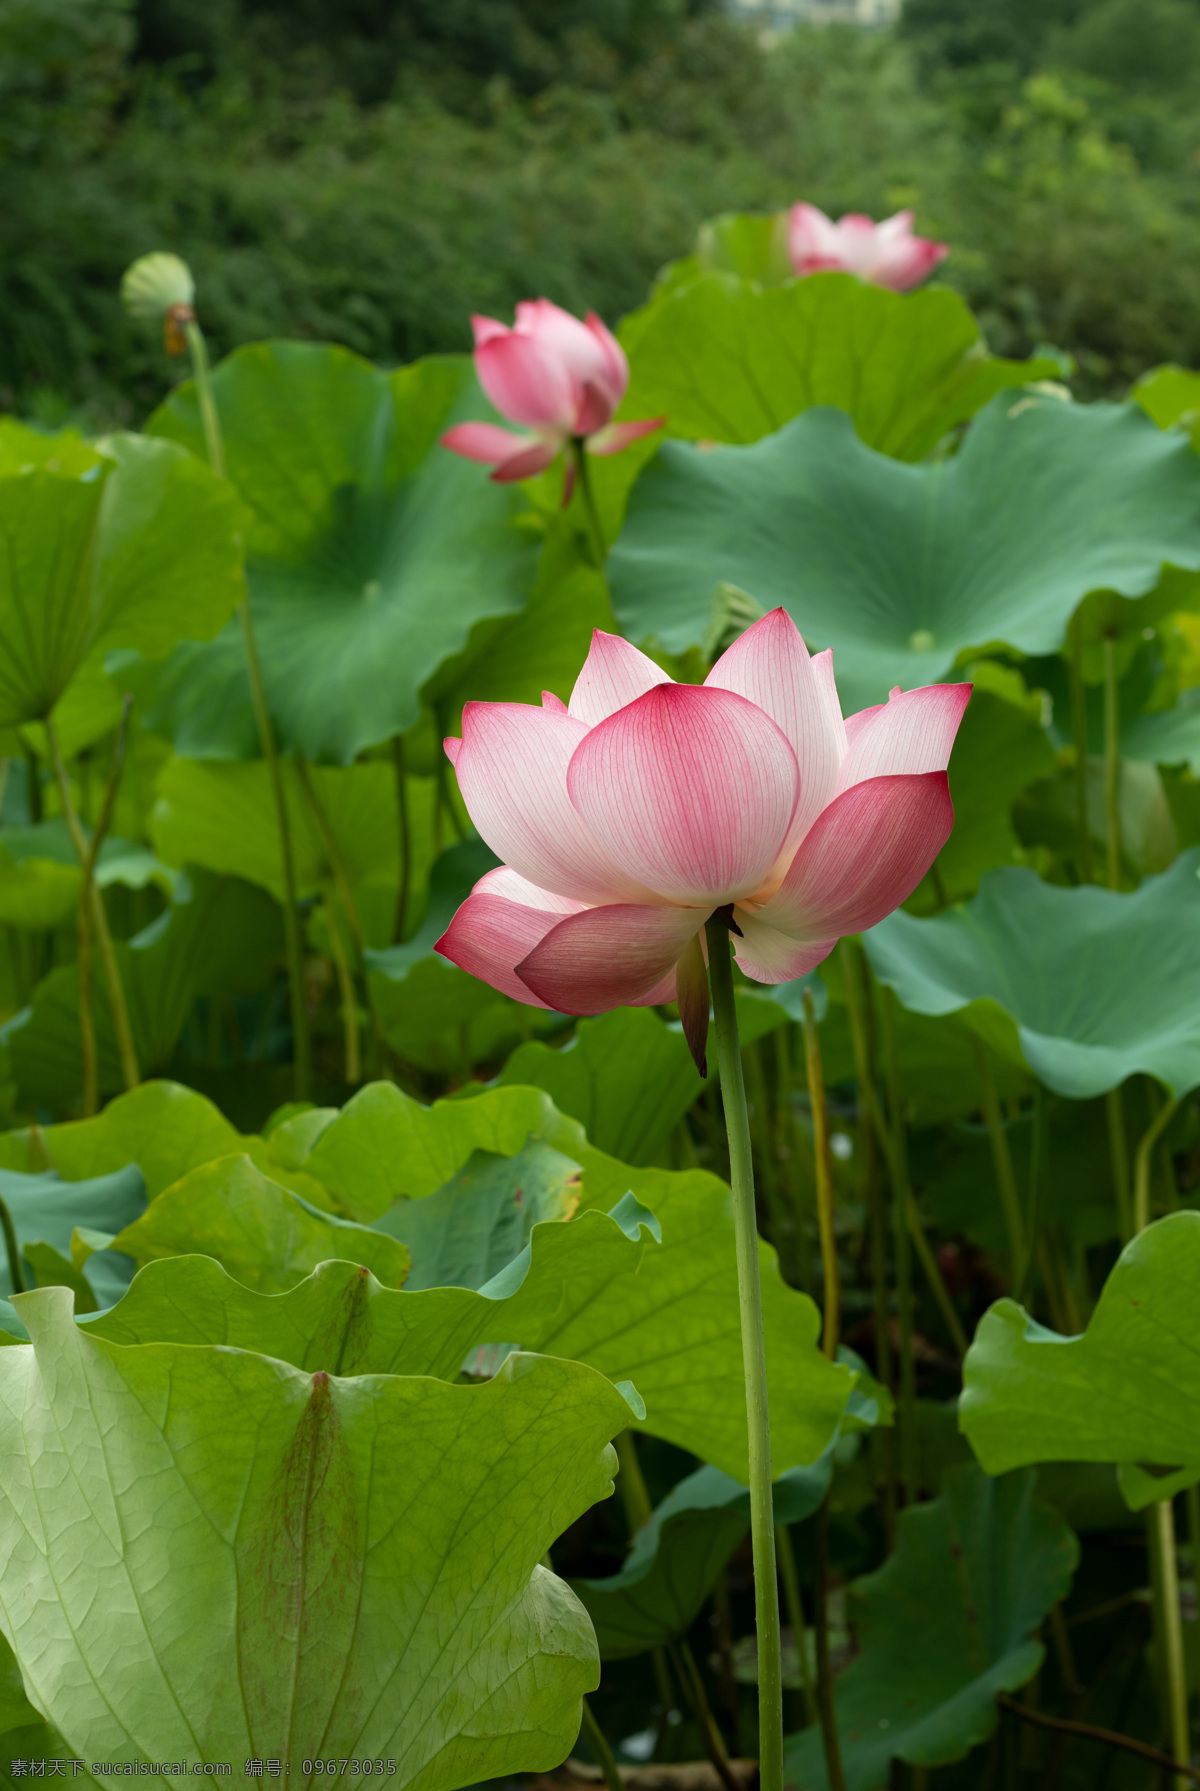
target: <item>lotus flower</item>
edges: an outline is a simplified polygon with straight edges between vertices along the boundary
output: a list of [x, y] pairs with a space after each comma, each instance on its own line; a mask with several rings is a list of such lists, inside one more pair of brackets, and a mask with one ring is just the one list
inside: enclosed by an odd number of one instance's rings
[[892, 694], [887, 702], [843, 720], [828, 649], [812, 658], [788, 612], [776, 608], [743, 634], [713, 667], [703, 687], [678, 684], [624, 639], [597, 631], [568, 705], [546, 692], [542, 706], [474, 702], [464, 708], [462, 737], [445, 741], [468, 811], [481, 836], [505, 862], [479, 880], [435, 949], [462, 968], [522, 1002], [580, 1015], [676, 1000], [701, 1074], [709, 1015], [704, 926], [714, 912], [726, 919], [742, 971], [761, 983], [790, 981], [822, 962], [842, 935], [872, 927], [912, 892], [949, 836], [954, 816], [945, 769], [971, 686], [940, 685]]
[[863, 214], [846, 214], [835, 223], [821, 209], [808, 203], [798, 203], [789, 212], [788, 249], [796, 273], [801, 276], [830, 269], [856, 273], [866, 281], [904, 293], [917, 285], [950, 253], [947, 245], [913, 235], [913, 211], [904, 209], [878, 224]]
[[571, 441], [581, 441], [592, 455], [612, 455], [661, 426], [663, 418], [614, 424], [611, 420], [629, 384], [629, 366], [620, 344], [594, 312], [582, 322], [546, 299], [520, 302], [512, 330], [492, 317], [472, 316], [476, 372], [485, 393], [500, 413], [529, 432], [519, 435], [487, 422], [459, 423], [442, 436], [442, 444], [463, 456], [495, 466], [493, 480], [511, 482], [543, 471]]

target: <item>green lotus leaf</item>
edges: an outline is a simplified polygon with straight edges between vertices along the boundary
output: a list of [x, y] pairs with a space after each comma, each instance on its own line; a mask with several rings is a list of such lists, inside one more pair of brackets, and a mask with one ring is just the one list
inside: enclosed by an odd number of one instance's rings
[[1193, 435], [1200, 421], [1200, 374], [1175, 366], [1167, 365], [1148, 372], [1134, 385], [1131, 396], [1162, 429], [1177, 425]]
[[662, 293], [624, 323], [621, 336], [629, 351], [632, 382], [622, 411], [632, 416], [664, 415], [671, 436], [741, 444], [756, 442], [812, 406], [832, 405], [848, 413], [863, 443], [903, 461], [921, 460], [955, 424], [973, 415], [1000, 389], [1056, 377], [1059, 366], [1047, 358], [1011, 362], [988, 355], [974, 317], [957, 293], [935, 288], [901, 296], [842, 273], [826, 272], [765, 291], [722, 277], [699, 277], [679, 291]]
[[876, 976], [895, 990], [903, 1006], [929, 1016], [968, 1010], [964, 1016], [983, 1036], [1010, 1037], [1030, 1069], [1049, 1089], [1077, 1100], [1103, 1093], [1138, 1071], [1154, 1076], [1176, 1096], [1200, 1083], [1200, 849], [1192, 848], [1166, 871], [1127, 895], [1088, 885], [1069, 889], [1044, 883], [1030, 870], [1012, 867], [987, 874], [974, 901], [933, 919], [919, 920], [897, 911], [863, 937]]
[[[299, 1286], [273, 1300], [251, 1293], [196, 1256], [143, 1268], [124, 1302], [97, 1322], [113, 1340], [226, 1341], [291, 1360], [308, 1369], [341, 1364], [338, 1372], [423, 1373], [453, 1379], [474, 1349], [503, 1341], [588, 1363], [616, 1382], [632, 1381], [646, 1405], [643, 1427], [745, 1479], [747, 1446], [732, 1230], [726, 1192], [711, 1176], [661, 1177], [659, 1183], [685, 1183], [658, 1206], [615, 1203], [612, 1213], [589, 1209], [573, 1219], [536, 1224], [525, 1249], [479, 1291], [455, 1285], [392, 1294], [348, 1261], [328, 1261]], [[855, 1376], [846, 1366], [830, 1364], [816, 1347], [820, 1316], [811, 1301], [782, 1284], [771, 1253], [762, 1246], [773, 1460], [780, 1473], [819, 1457], [842, 1418]], [[296, 1359], [298, 1337], [318, 1353]], [[649, 1211], [662, 1232], [655, 1241]]]
[[[569, 1582], [593, 1621], [602, 1660], [634, 1655], [685, 1636], [729, 1558], [750, 1528], [750, 1489], [716, 1469], [705, 1465], [676, 1485], [635, 1536], [623, 1567], [617, 1574], [601, 1579], [582, 1579]], [[794, 1469], [776, 1481], [773, 1488], [775, 1523], [798, 1523], [813, 1514], [825, 1496], [831, 1478], [831, 1451], [827, 1451], [810, 1467]]]
[[153, 658], [165, 654], [186, 632], [199, 640], [213, 636], [224, 626], [244, 591], [237, 500], [228, 486], [176, 445], [131, 435], [110, 436], [97, 451], [72, 434], [50, 439], [7, 420], [0, 434], [0, 655], [0, 727], [40, 720], [51, 712], [89, 656], [111, 647], [136, 648]]
[[1066, 1339], [1034, 1322], [1011, 1298], [997, 1302], [982, 1319], [965, 1362], [960, 1424], [989, 1474], [1044, 1460], [1108, 1462], [1143, 1470], [1136, 1496], [1128, 1499], [1136, 1508], [1168, 1496], [1178, 1488], [1166, 1484], [1170, 1471], [1187, 1469], [1190, 1481], [1200, 1476], [1200, 1432], [1195, 1421], [1200, 1397], [1200, 1332], [1194, 1291], [1200, 1270], [1200, 1214], [1185, 1210], [1153, 1223], [1127, 1245], [1108, 1278], [1084, 1334]]
[[[0, 1783], [10, 1787], [15, 1784], [12, 1766], [16, 1758], [67, 1761], [71, 1758], [66, 1745], [34, 1708], [26, 1695], [18, 1663], [6, 1640], [0, 1635], [0, 1732], [6, 1752], [10, 1757], [7, 1763], [0, 1763]], [[94, 1785], [95, 1781], [88, 1773], [87, 1777]]]
[[[938, 1499], [902, 1512], [896, 1552], [879, 1571], [852, 1584], [848, 1601], [861, 1651], [835, 1682], [835, 1704], [847, 1791], [887, 1791], [893, 1758], [929, 1768], [957, 1761], [991, 1734], [997, 1721], [995, 1698], [1027, 1683], [1037, 1671], [1045, 1651], [1035, 1635], [1052, 1606], [1067, 1593], [1078, 1559], [1078, 1543], [1062, 1516], [1034, 1498], [1036, 1475], [1024, 1474], [993, 1482], [972, 1465], [948, 1469]], [[793, 1782], [818, 1791], [828, 1788], [819, 1730], [815, 1727], [787, 1741], [786, 1769]]]
[[[36, 1174], [0, 1169], [0, 1193], [12, 1217], [19, 1247], [26, 1258], [24, 1273], [28, 1285], [45, 1284], [35, 1257], [27, 1254], [41, 1242], [69, 1260], [73, 1232], [78, 1226], [115, 1234], [146, 1211], [145, 1181], [135, 1164], [115, 1171], [82, 1180], [67, 1181], [51, 1169]], [[97, 1305], [108, 1307], [120, 1298], [131, 1280], [133, 1264], [127, 1259], [112, 1255], [95, 1258], [85, 1272]], [[8, 1301], [14, 1292], [6, 1253], [0, 1249], [0, 1297]]]
[[[167, 1064], [197, 994], [259, 985], [282, 950], [282, 930], [278, 908], [260, 891], [235, 879], [196, 872], [179, 890], [178, 903], [128, 943], [117, 942], [114, 948], [123, 984], [140, 1069], [151, 1074]], [[79, 1022], [79, 983], [76, 965], [57, 968], [38, 985], [31, 1006], [4, 1024], [0, 1033], [10, 1049], [18, 1084], [28, 1100], [66, 1106], [78, 1095], [83, 1077]], [[100, 1092], [113, 1094], [124, 1086], [115, 1032], [103, 977], [93, 968], [93, 1000]]]
[[832, 647], [846, 712], [883, 700], [892, 685], [916, 686], [947, 677], [960, 655], [998, 641], [1029, 654], [1058, 650], [1073, 610], [1088, 592], [1102, 588], [1132, 599], [1156, 588], [1164, 561], [1194, 570], [1200, 566], [1200, 466], [1186, 439], [1159, 431], [1135, 405], [1077, 405], [1030, 392], [1015, 401], [1001, 394], [979, 413], [954, 457], [918, 466], [902, 465], [862, 444], [847, 416], [825, 408], [807, 412], [752, 446], [701, 448], [667, 441], [634, 488], [624, 529], [608, 561], [614, 608], [623, 631], [636, 640], [651, 636], [672, 653], [701, 643], [710, 625], [715, 587], [723, 581], [741, 587], [764, 609], [783, 604], [814, 647]]
[[[44, 822], [0, 830], [0, 923], [34, 929], [52, 929], [75, 918], [82, 875], [64, 823], [58, 817]], [[136, 889], [156, 882], [170, 898], [176, 890], [176, 880], [172, 872], [147, 849], [110, 835], [102, 843], [96, 867], [96, 881], [102, 888], [119, 883]]]
[[283, 1292], [305, 1278], [318, 1263], [335, 1258], [367, 1266], [384, 1285], [400, 1287], [407, 1277], [411, 1259], [407, 1247], [388, 1235], [320, 1211], [262, 1173], [246, 1155], [231, 1155], [196, 1168], [158, 1195], [137, 1219], [114, 1236], [111, 1247], [141, 1265], [154, 1260], [196, 1253], [212, 1257], [245, 1286], [267, 1293]]
[[514, 1355], [488, 1385], [460, 1388], [429, 1377], [338, 1378], [237, 1349], [115, 1345], [73, 1323], [67, 1290], [43, 1289], [20, 1300], [34, 1344], [0, 1357], [0, 1608], [31, 1694], [79, 1757], [224, 1760], [277, 1757], [297, 1772], [314, 1755], [394, 1758], [404, 1791], [440, 1791], [517, 1770], [549, 1769], [565, 1756], [579, 1728], [579, 1696], [597, 1683], [595, 1644], [586, 1616], [564, 1584], [537, 1564], [552, 1539], [594, 1502], [610, 1493], [614, 1455], [606, 1443], [627, 1422], [630, 1406], [604, 1378], [580, 1364]]
[[475, 1150], [463, 1168], [435, 1193], [420, 1200], [402, 1200], [375, 1223], [375, 1230], [402, 1241], [414, 1264], [404, 1284], [411, 1289], [457, 1286], [480, 1289], [525, 1249], [535, 1224], [569, 1219], [578, 1207], [581, 1175], [579, 1164], [536, 1139], [510, 1158]]
[[[347, 764], [363, 749], [409, 729], [419, 719], [421, 690], [449, 657], [466, 651], [475, 625], [522, 611], [534, 584], [538, 543], [514, 524], [525, 503], [517, 488], [490, 483], [485, 470], [437, 445], [443, 430], [457, 421], [491, 416], [467, 357], [430, 358], [388, 376], [345, 349], [301, 342], [273, 342], [242, 347], [215, 369], [212, 387], [222, 422], [229, 477], [252, 513], [247, 542], [247, 579], [265, 685], [280, 748], [312, 759]], [[210, 647], [186, 645], [161, 669], [122, 665], [120, 676], [138, 695], [142, 718], [190, 758], [258, 756], [240, 628], [233, 625]], [[177, 389], [150, 421], [149, 430], [203, 454], [203, 430], [193, 384]]]

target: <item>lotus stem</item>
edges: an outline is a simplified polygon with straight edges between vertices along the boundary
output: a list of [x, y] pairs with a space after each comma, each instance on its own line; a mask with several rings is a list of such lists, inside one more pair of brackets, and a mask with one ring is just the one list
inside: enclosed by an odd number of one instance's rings
[[20, 1294], [26, 1291], [21, 1264], [21, 1254], [13, 1220], [7, 1202], [0, 1198], [0, 1226], [3, 1230], [5, 1247], [13, 1294]]
[[1044, 1091], [1040, 1083], [1035, 1083], [1033, 1103], [1028, 1197], [1024, 1247], [1017, 1268], [1013, 1295], [1019, 1300], [1024, 1299], [1038, 1247], [1040, 1192], [1043, 1174], [1046, 1123]]
[[652, 1506], [639, 1461], [633, 1433], [627, 1429], [619, 1433], [615, 1441], [619, 1465], [617, 1485], [623, 1504], [631, 1540], [652, 1516]]
[[787, 1611], [797, 1653], [807, 1724], [811, 1726], [819, 1720], [817, 1697], [808, 1655], [805, 1618], [794, 1551], [789, 1530], [786, 1524], [776, 1525], [776, 1545], [783, 1583]]
[[711, 1710], [692, 1651], [686, 1639], [680, 1638], [676, 1643], [667, 1645], [673, 1666], [697, 1721], [706, 1755], [726, 1791], [741, 1791], [732, 1771], [727, 1751]]
[[1087, 769], [1088, 751], [1086, 697], [1082, 665], [1082, 622], [1078, 611], [1070, 623], [1068, 635], [1069, 648], [1068, 665], [1073, 740], [1075, 748], [1075, 766], [1074, 770], [1077, 838], [1080, 876], [1084, 883], [1094, 881], [1088, 808]]
[[1067, 1718], [1059, 1717], [1035, 1710], [1006, 1695], [1002, 1695], [996, 1700], [1000, 1707], [1026, 1723], [1067, 1736], [1091, 1740], [1128, 1753], [1162, 1767], [1182, 1767], [1175, 1775], [1177, 1787], [1200, 1782], [1200, 1770], [1176, 1761], [1156, 1748], [1115, 1731]]
[[1133, 1234], [1133, 1218], [1130, 1196], [1129, 1163], [1124, 1107], [1123, 1088], [1119, 1085], [1106, 1093], [1106, 1110], [1111, 1162], [1119, 1231], [1122, 1243], [1128, 1242]]
[[748, 1082], [759, 1146], [760, 1181], [770, 1226], [771, 1240], [779, 1259], [781, 1272], [786, 1274], [788, 1263], [787, 1241], [784, 1234], [783, 1214], [778, 1175], [778, 1159], [775, 1152], [773, 1120], [761, 1054], [761, 1041], [757, 1041], [743, 1051], [744, 1072]]
[[99, 1109], [98, 1066], [92, 1000], [90, 895], [100, 850], [109, 829], [124, 762], [132, 698], [128, 693], [123, 700], [122, 713], [114, 746], [112, 766], [85, 863], [77, 912], [78, 969], [81, 1041], [83, 1065], [83, 1117], [92, 1117]]
[[[295, 861], [281, 768], [267, 701], [248, 596], [243, 596], [239, 608], [251, 696], [262, 753], [267, 765], [279, 836], [284, 888], [283, 918], [294, 1048], [294, 1096], [299, 1102], [310, 1099], [312, 1084], [311, 1039], [305, 994], [302, 939], [296, 891]], [[210, 464], [217, 477], [227, 477], [219, 415], [212, 386], [206, 346], [200, 326], [192, 320], [184, 325]]]
[[577, 438], [572, 440], [571, 447], [591, 544], [600, 576], [604, 579], [607, 550], [603, 531], [595, 499], [587, 453], [582, 440]]
[[360, 1040], [356, 987], [341, 935], [336, 908], [331, 892], [327, 892], [325, 898], [325, 917], [342, 1009], [344, 1044], [344, 1072], [347, 1085], [355, 1086], [362, 1080]]
[[1106, 635], [1103, 642], [1104, 684], [1104, 790], [1108, 886], [1113, 890], [1120, 890], [1120, 827], [1119, 804], [1120, 760], [1119, 718], [1119, 697], [1115, 657], [1115, 644], [1111, 635]]
[[[1191, 1753], [1187, 1685], [1181, 1614], [1173, 1502], [1169, 1499], [1153, 1504], [1148, 1514], [1148, 1534], [1155, 1570], [1153, 1575], [1157, 1639], [1165, 1676], [1165, 1709], [1173, 1759], [1178, 1764], [1188, 1765]], [[1176, 1791], [1183, 1791], [1189, 1780], [1177, 1773], [1174, 1780]]]
[[611, 1749], [589, 1705], [585, 1696], [581, 1702], [581, 1728], [603, 1776], [609, 1791], [624, 1791], [624, 1784]]
[[908, 1176], [907, 1154], [895, 1035], [894, 998], [890, 989], [883, 989], [882, 1028], [890, 1124], [891, 1163], [893, 1187], [893, 1257], [899, 1327], [899, 1386], [900, 1476], [908, 1503], [916, 1498], [919, 1488], [916, 1423], [916, 1395], [912, 1337], [912, 1281], [908, 1210], [911, 1200]]
[[1138, 1144], [1135, 1160], [1134, 1191], [1134, 1233], [1140, 1233], [1150, 1223], [1150, 1198], [1153, 1151], [1179, 1105], [1178, 1099], [1166, 1099]]
[[990, 1062], [983, 1042], [973, 1032], [972, 1037], [982, 1107], [989, 1134], [997, 1185], [1009, 1239], [1009, 1250], [1014, 1280], [1019, 1272], [1025, 1249], [1024, 1229], [1019, 1196], [1006, 1128], [1003, 1121]]
[[[90, 908], [90, 921], [102, 962], [113, 1020], [125, 1089], [129, 1091], [138, 1085], [140, 1076], [127, 1005], [103, 901], [94, 878], [94, 861], [71, 795], [68, 777], [52, 715], [47, 715], [44, 724], [65, 822], [83, 874], [80, 902]], [[81, 1042], [85, 1030], [81, 1024]]]
[[828, 1359], [835, 1360], [840, 1334], [840, 1280], [837, 1256], [832, 1168], [827, 1105], [815, 1008], [811, 988], [806, 985], [802, 994], [806, 1070], [813, 1124], [819, 1233], [824, 1281], [824, 1313], [822, 1348]]
[[738, 1034], [729, 937], [723, 922], [715, 916], [707, 921], [706, 930], [721, 1089], [729, 1148], [747, 1412], [752, 1545], [759, 1674], [760, 1780], [762, 1791], [783, 1791], [782, 1665], [778, 1588], [775, 1554], [767, 1383], [750, 1134]]
[[846, 1791], [846, 1782], [838, 1735], [828, 1631], [828, 1543], [829, 1503], [827, 1494], [816, 1513], [814, 1613], [814, 1628], [817, 1662], [817, 1694], [829, 1791]]
[[402, 943], [405, 936], [411, 877], [411, 828], [408, 801], [405, 745], [402, 736], [396, 735], [392, 743], [393, 761], [396, 779], [399, 867], [399, 877], [393, 937], [395, 943]]

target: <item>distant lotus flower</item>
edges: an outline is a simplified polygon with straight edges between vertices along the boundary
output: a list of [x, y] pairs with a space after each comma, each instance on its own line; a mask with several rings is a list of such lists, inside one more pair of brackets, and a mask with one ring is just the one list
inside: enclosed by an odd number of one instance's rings
[[878, 224], [863, 214], [846, 214], [835, 223], [815, 205], [799, 202], [789, 212], [788, 249], [796, 274], [805, 275], [824, 270], [840, 270], [854, 273], [874, 284], [904, 293], [917, 285], [950, 253], [947, 245], [913, 235], [913, 211], [904, 209]]
[[120, 296], [126, 311], [135, 318], [163, 322], [165, 347], [169, 354], [182, 354], [187, 350], [186, 326], [195, 321], [193, 276], [188, 266], [181, 258], [167, 252], [154, 252], [141, 257], [127, 269], [121, 281]]
[[525, 1003], [580, 1015], [677, 1000], [694, 1057], [702, 1065], [709, 1013], [704, 926], [719, 911], [733, 934], [737, 962], [752, 979], [769, 984], [794, 979], [825, 959], [840, 936], [873, 926], [914, 890], [950, 833], [954, 816], [945, 769], [971, 686], [939, 685], [903, 693], [843, 721], [828, 650], [812, 658], [787, 612], [777, 608], [744, 633], [716, 663], [703, 687], [677, 684], [629, 642], [598, 631], [567, 706], [547, 692], [541, 706], [474, 702], [464, 708], [462, 737], [445, 741], [471, 820], [504, 864], [480, 879], [436, 948], [463, 969]]
[[630, 382], [628, 363], [620, 344], [594, 312], [582, 322], [546, 299], [518, 303], [513, 329], [489, 317], [473, 316], [476, 373], [485, 392], [500, 414], [529, 432], [517, 435], [494, 424], [480, 422], [458, 424], [443, 435], [442, 444], [465, 457], [496, 466], [492, 479], [508, 483], [543, 471], [571, 442], [582, 442], [591, 455], [612, 455], [661, 426], [662, 418], [614, 424], [611, 420]]

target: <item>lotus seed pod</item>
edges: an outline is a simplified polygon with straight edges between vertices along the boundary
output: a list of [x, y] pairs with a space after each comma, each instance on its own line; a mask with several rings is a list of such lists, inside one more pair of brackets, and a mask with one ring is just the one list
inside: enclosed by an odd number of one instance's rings
[[149, 320], [160, 320], [174, 307], [185, 307], [190, 310], [194, 299], [194, 282], [190, 269], [182, 259], [170, 253], [154, 252], [141, 257], [126, 270], [121, 282], [120, 295], [125, 309], [134, 317]]

